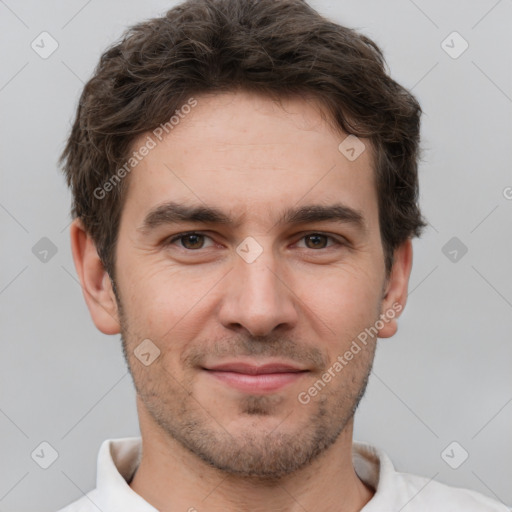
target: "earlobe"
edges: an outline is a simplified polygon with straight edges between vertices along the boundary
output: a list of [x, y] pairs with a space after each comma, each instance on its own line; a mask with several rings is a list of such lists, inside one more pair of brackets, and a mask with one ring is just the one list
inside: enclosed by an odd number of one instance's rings
[[70, 229], [71, 247], [75, 266], [81, 285], [84, 297], [94, 323], [99, 330], [105, 334], [120, 334], [120, 328], [117, 305], [109, 276], [104, 267], [98, 255], [94, 242], [83, 226], [79, 219], [75, 219], [72, 223]]
[[393, 336], [397, 331], [398, 327], [397, 320], [405, 307], [407, 300], [409, 279], [412, 267], [413, 252], [412, 247], [412, 242], [409, 238], [400, 246], [395, 250], [393, 267], [387, 283], [382, 302], [382, 308], [380, 317], [385, 325], [379, 331], [378, 338], [388, 338]]

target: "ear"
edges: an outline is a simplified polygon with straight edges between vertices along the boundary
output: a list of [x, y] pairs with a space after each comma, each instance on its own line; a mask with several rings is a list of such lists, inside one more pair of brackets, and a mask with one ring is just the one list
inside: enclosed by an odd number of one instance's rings
[[98, 255], [94, 242], [83, 226], [79, 219], [75, 219], [72, 223], [70, 229], [71, 246], [75, 266], [81, 285], [84, 297], [94, 323], [99, 330], [105, 334], [120, 334], [120, 327], [117, 304], [110, 277], [106, 271]]
[[384, 323], [384, 327], [378, 330], [378, 338], [385, 338], [392, 337], [398, 330], [397, 320], [405, 307], [407, 300], [409, 279], [412, 266], [413, 252], [411, 239], [408, 239], [400, 246], [395, 250], [393, 266], [385, 287], [384, 292], [381, 309], [381, 318]]

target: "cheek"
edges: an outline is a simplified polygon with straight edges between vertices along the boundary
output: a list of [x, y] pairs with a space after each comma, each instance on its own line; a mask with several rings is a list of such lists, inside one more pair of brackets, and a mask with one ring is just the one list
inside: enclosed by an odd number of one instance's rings
[[[151, 338], [165, 346], [172, 341], [173, 346], [193, 339], [215, 314], [215, 308], [224, 300], [230, 300], [225, 291], [227, 283], [234, 278], [226, 265], [186, 266], [172, 263], [165, 255], [131, 254], [127, 251], [119, 253], [118, 268], [124, 269], [123, 276], [119, 275], [121, 295], [125, 312], [131, 331], [135, 331], [137, 339]], [[282, 277], [291, 291], [287, 292], [287, 300], [296, 301], [296, 307], [303, 310], [304, 322], [326, 340], [331, 339], [338, 349], [339, 341], [355, 335], [371, 323], [378, 312], [379, 299], [378, 278], [377, 271], [369, 260], [369, 251], [364, 251], [357, 262], [346, 259], [342, 264], [329, 266], [293, 265], [284, 270]]]
[[126, 315], [129, 319], [130, 325], [134, 327], [146, 337], [152, 337], [164, 344], [172, 340], [173, 344], [182, 339], [192, 339], [195, 333], [205, 322], [204, 318], [210, 313], [210, 305], [218, 292], [219, 280], [222, 275], [215, 271], [207, 272], [198, 268], [193, 271], [182, 267], [178, 269], [168, 263], [156, 262], [144, 268], [141, 261], [136, 272], [128, 273], [127, 292], [125, 302]]
[[324, 276], [310, 277], [301, 283], [303, 290], [299, 295], [309, 310], [322, 321], [326, 337], [333, 340], [332, 345], [339, 349], [340, 345], [348, 342], [360, 332], [373, 323], [379, 314], [380, 298], [378, 280], [358, 269], [349, 269], [345, 267], [335, 269]]

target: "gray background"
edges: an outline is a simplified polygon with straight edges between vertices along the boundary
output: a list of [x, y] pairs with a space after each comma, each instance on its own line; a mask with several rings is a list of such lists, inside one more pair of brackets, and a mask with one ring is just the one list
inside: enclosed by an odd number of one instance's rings
[[[388, 452], [398, 470], [427, 476], [451, 485], [472, 488], [512, 506], [512, 344], [512, 272], [512, 184], [511, 159], [512, 123], [512, 0], [329, 1], [316, 0], [311, 3], [323, 13], [374, 38], [383, 49], [393, 76], [416, 94], [423, 106], [423, 159], [421, 167], [421, 205], [430, 225], [423, 238], [414, 242], [415, 255], [407, 305], [395, 338], [380, 340], [372, 379], [356, 416], [355, 439], [373, 443]], [[96, 458], [100, 443], [106, 438], [139, 435], [132, 382], [122, 358], [119, 336], [107, 337], [96, 330], [89, 317], [71, 258], [68, 230], [70, 195], [56, 165], [84, 82], [88, 79], [102, 51], [132, 23], [163, 13], [175, 3], [166, 1], [30, 1], [0, 0], [1, 66], [0, 70], [1, 158], [0, 220], [2, 237], [0, 273], [0, 308], [2, 335], [0, 366], [0, 511], [52, 511], [77, 498], [95, 485]], [[43, 60], [30, 46], [42, 31], [48, 31], [60, 46], [49, 58]], [[38, 466], [30, 456], [43, 440], [51, 444], [59, 455], [47, 470]], [[469, 43], [469, 48], [456, 59], [446, 53], [440, 43], [455, 30]], [[51, 240], [58, 252], [43, 263], [31, 250], [43, 236]], [[452, 469], [440, 455], [452, 441], [459, 443], [451, 454], [451, 462], [459, 460], [464, 448], [470, 456], [458, 469]], [[461, 50], [462, 40], [448, 39], [452, 53]], [[455, 236], [460, 249], [445, 245]], [[461, 243], [469, 250], [461, 258]], [[456, 262], [448, 252], [458, 250]]]

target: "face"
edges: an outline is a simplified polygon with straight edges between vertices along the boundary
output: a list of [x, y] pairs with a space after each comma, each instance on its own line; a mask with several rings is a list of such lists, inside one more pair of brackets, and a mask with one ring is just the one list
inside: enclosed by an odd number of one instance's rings
[[[133, 147], [140, 147], [150, 135], [156, 144], [132, 172], [119, 231], [116, 261], [116, 280], [123, 345], [138, 394], [140, 412], [153, 427], [211, 465], [229, 473], [275, 479], [305, 466], [335, 442], [350, 422], [366, 385], [374, 354], [376, 337], [367, 340], [348, 362], [344, 356], [360, 333], [375, 324], [387, 303], [383, 299], [386, 285], [383, 252], [379, 231], [377, 201], [370, 146], [352, 162], [337, 148], [344, 138], [325, 123], [316, 104], [302, 99], [283, 100], [282, 107], [270, 99], [241, 92], [196, 98], [197, 104], [161, 141], [153, 134], [145, 134]], [[340, 371], [334, 362], [346, 360]]]

